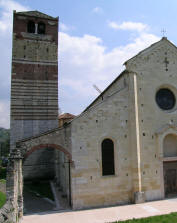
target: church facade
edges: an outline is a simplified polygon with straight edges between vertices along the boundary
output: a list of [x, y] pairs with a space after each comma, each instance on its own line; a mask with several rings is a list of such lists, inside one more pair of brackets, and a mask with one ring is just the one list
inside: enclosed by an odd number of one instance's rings
[[26, 159], [39, 150], [45, 155], [45, 148], [56, 149], [55, 155], [54, 172], [56, 180], [70, 201], [71, 204], [74, 209], [132, 203], [133, 202], [138, 203], [152, 200], [156, 200], [171, 196], [177, 195], [177, 105], [176, 101], [177, 95], [177, 47], [164, 37], [160, 41], [155, 43], [132, 58], [125, 62], [125, 70], [92, 102], [81, 114], [65, 125], [54, 129], [44, 130], [42, 134], [33, 135], [27, 139], [21, 138], [16, 144]]

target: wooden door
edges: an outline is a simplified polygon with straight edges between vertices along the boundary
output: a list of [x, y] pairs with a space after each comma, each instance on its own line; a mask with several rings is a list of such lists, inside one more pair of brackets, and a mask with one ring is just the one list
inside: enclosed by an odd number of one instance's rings
[[165, 194], [166, 196], [170, 194], [174, 194], [177, 193], [177, 190], [176, 177], [177, 176], [176, 169], [166, 169], [164, 175], [165, 190]]

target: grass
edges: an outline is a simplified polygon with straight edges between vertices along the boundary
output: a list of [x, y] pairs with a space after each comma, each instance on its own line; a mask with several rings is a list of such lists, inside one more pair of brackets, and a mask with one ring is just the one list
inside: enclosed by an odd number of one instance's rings
[[42, 181], [38, 182], [32, 182], [24, 184], [24, 190], [29, 191], [27, 192], [32, 192], [36, 194], [38, 194], [42, 197], [50, 198], [48, 199], [54, 200], [53, 194], [51, 190], [50, 183], [47, 181]]
[[172, 214], [164, 215], [156, 216], [145, 218], [140, 219], [136, 219], [124, 221], [113, 222], [116, 223], [177, 223], [177, 213], [170, 213]]
[[0, 208], [5, 204], [6, 200], [6, 195], [0, 191]]

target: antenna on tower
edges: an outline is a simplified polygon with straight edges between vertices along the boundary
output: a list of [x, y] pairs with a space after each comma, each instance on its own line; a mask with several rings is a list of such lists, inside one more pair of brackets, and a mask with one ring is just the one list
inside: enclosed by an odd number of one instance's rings
[[97, 92], [99, 92], [100, 95], [102, 92], [95, 84], [93, 86]]
[[[94, 84], [93, 86], [98, 93], [99, 91], [99, 94], [102, 94], [102, 91]], [[103, 94], [101, 97], [103, 101]]]

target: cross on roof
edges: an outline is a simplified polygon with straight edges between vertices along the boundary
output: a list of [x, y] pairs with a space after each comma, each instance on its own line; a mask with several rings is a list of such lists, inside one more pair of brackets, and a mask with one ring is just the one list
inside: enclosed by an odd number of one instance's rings
[[164, 29], [162, 29], [161, 32], [163, 36], [164, 38], [165, 36], [166, 30]]

